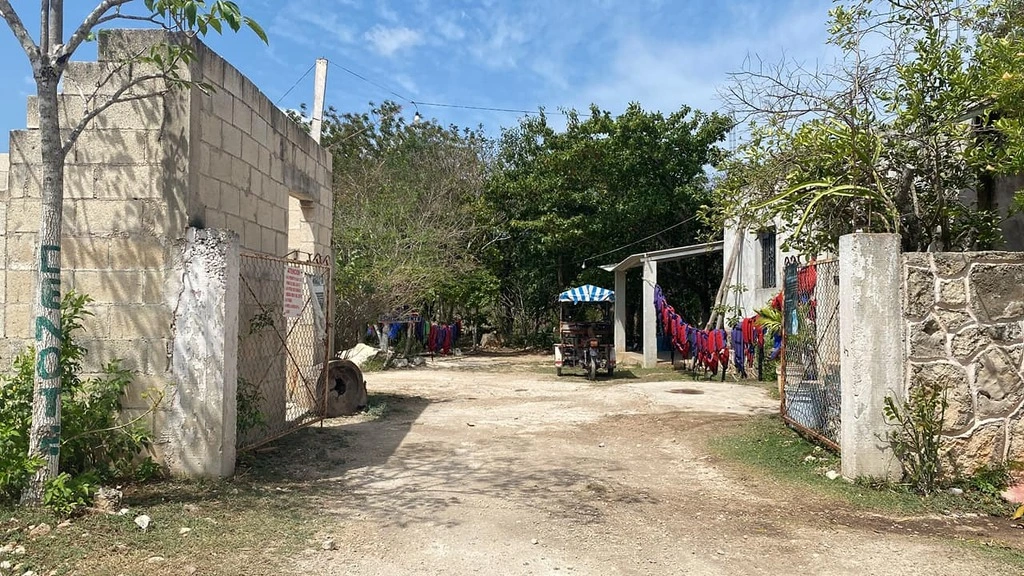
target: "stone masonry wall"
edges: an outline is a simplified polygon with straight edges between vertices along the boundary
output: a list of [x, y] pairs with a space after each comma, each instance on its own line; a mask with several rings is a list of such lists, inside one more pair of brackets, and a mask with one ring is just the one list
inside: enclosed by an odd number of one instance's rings
[[904, 318], [906, 325], [907, 360], [905, 374], [907, 390], [922, 383], [938, 381], [949, 389], [949, 401], [945, 423], [947, 438], [943, 451], [959, 472], [969, 473], [984, 465], [1010, 460], [1024, 461], [1024, 253], [1006, 252], [978, 252], [974, 253], [907, 253], [903, 255]]

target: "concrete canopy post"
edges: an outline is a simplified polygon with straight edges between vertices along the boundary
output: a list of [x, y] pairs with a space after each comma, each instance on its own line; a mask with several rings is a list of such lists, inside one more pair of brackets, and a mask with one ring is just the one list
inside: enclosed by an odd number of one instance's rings
[[900, 468], [887, 439], [887, 424], [883, 411], [886, 395], [900, 396], [904, 371], [904, 353], [901, 296], [901, 270], [900, 237], [894, 234], [857, 233], [840, 237], [839, 246], [841, 383], [841, 434], [842, 474], [848, 478], [864, 477], [898, 479]]
[[614, 284], [615, 299], [614, 306], [614, 344], [616, 352], [621, 355], [626, 349], [626, 335], [625, 331], [626, 311], [626, 270], [616, 270]]
[[240, 243], [237, 233], [225, 230], [190, 228], [179, 249], [172, 273], [174, 280], [169, 291], [175, 299], [172, 369], [175, 387], [169, 400], [167, 423], [162, 440], [167, 463], [172, 473], [192, 477], [224, 478], [233, 475], [236, 456], [236, 420]]
[[656, 334], [657, 321], [654, 298], [654, 293], [657, 282], [657, 262], [653, 260], [644, 260], [643, 265], [642, 277], [643, 289], [643, 368], [655, 368], [658, 357]]

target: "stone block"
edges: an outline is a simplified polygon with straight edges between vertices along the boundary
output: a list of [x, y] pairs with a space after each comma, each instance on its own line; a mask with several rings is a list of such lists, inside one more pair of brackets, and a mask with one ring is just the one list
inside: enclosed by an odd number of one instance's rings
[[202, 144], [205, 144], [212, 148], [221, 149], [223, 146], [222, 134], [224, 122], [218, 117], [208, 111], [204, 111], [201, 116], [200, 137]]
[[39, 132], [35, 130], [12, 130], [9, 137], [10, 161], [12, 165], [25, 164], [37, 165], [41, 164], [41, 152], [39, 136]]
[[96, 199], [119, 200], [144, 199], [163, 199], [164, 195], [161, 184], [160, 171], [158, 167], [153, 165], [139, 164], [141, 165], [119, 165], [105, 166], [96, 170], [95, 195]]
[[971, 435], [963, 438], [944, 438], [941, 443], [940, 452], [944, 467], [944, 475], [948, 477], [960, 474], [967, 475], [972, 474], [982, 467], [988, 465], [995, 465], [1001, 463], [1003, 458], [1005, 438], [1004, 425], [1003, 421], [985, 423], [975, 429]]
[[911, 317], [922, 317], [928, 314], [935, 304], [935, 280], [933, 274], [927, 268], [906, 268], [905, 276], [904, 305], [905, 314]]
[[964, 279], [956, 279], [952, 280], [944, 280], [939, 282], [939, 304], [944, 306], [957, 307], [966, 305], [967, 299], [966, 285]]
[[157, 304], [166, 302], [164, 291], [167, 272], [164, 270], [145, 270], [139, 272], [140, 282], [142, 285], [142, 303], [149, 304]]
[[65, 239], [62, 243], [62, 263], [65, 268], [79, 270], [104, 270], [110, 266], [109, 252], [111, 239], [98, 237], [79, 237], [81, 238]]
[[87, 199], [95, 197], [95, 183], [101, 171], [98, 167], [90, 165], [69, 165], [65, 167], [64, 184], [64, 199]]
[[242, 132], [235, 126], [225, 122], [222, 126], [222, 141], [223, 139], [222, 149], [228, 154], [236, 158], [240, 158], [242, 154]]
[[210, 154], [211, 170], [210, 175], [215, 179], [227, 183], [231, 183], [232, 173], [232, 157], [229, 155], [217, 149], [212, 149]]
[[83, 338], [94, 340], [101, 340], [109, 338], [110, 333], [109, 310], [109, 305], [93, 303], [89, 305], [89, 310], [92, 314], [82, 318]]
[[969, 275], [971, 295], [971, 310], [980, 321], [998, 321], [1024, 317], [1024, 264], [977, 264], [972, 267]]
[[255, 140], [250, 136], [243, 134], [241, 146], [241, 157], [250, 167], [258, 167], [259, 163], [259, 146]]
[[944, 328], [944, 330], [950, 333], [956, 332], [976, 322], [974, 318], [967, 312], [963, 310], [953, 310], [938, 308], [934, 310], [933, 315]]
[[252, 129], [252, 111], [246, 103], [236, 99], [233, 105], [233, 109], [232, 124], [240, 130], [243, 134], [251, 135]]
[[5, 337], [10, 338], [18, 338], [25, 339], [34, 338], [34, 330], [32, 322], [33, 314], [33, 304], [19, 303], [16, 304], [9, 301], [4, 305], [4, 323]]
[[235, 157], [231, 157], [231, 178], [227, 181], [242, 190], [248, 190], [250, 186], [249, 178], [250, 174], [249, 166], [242, 159]]
[[232, 231], [240, 237], [244, 236], [245, 228], [245, 222], [239, 215], [226, 214], [226, 229]]
[[138, 271], [75, 271], [72, 278], [70, 287], [81, 293], [88, 294], [98, 303], [123, 304], [141, 302], [143, 288], [142, 281], [142, 273]]
[[40, 224], [40, 203], [38, 199], [10, 199], [7, 212], [7, 225], [6, 229], [8, 234], [19, 232], [28, 233], [38, 233]]
[[1014, 417], [1010, 419], [1009, 444], [1007, 447], [1007, 460], [1018, 462], [1024, 462], [1024, 416], [1019, 409]]
[[226, 214], [237, 215], [241, 215], [240, 201], [241, 193], [239, 189], [229, 184], [222, 183], [219, 192], [219, 201], [220, 209]]
[[233, 107], [235, 99], [230, 91], [218, 87], [214, 93], [213, 98], [213, 108], [212, 113], [217, 117], [229, 123], [233, 116]]
[[972, 255], [963, 253], [933, 253], [935, 269], [939, 277], [944, 278], [951, 278], [961, 276], [970, 264], [972, 259]]
[[951, 352], [953, 356], [961, 360], [969, 360], [993, 344], [1004, 346], [1011, 346], [1021, 342], [1022, 332], [1020, 323], [1011, 323], [1009, 324], [982, 326], [966, 328], [952, 336], [951, 343]]
[[156, 151], [150, 152], [151, 147], [159, 149], [159, 130], [111, 130], [89, 129], [82, 132], [69, 153], [68, 157], [71, 162], [77, 164], [100, 164], [109, 165], [146, 164], [152, 156], [157, 162], [161, 159]]
[[278, 232], [268, 227], [261, 227], [261, 252], [268, 254], [279, 256], [282, 255], [276, 252], [277, 246], [277, 238]]
[[[126, 412], [133, 411], [136, 418], [156, 406], [156, 412], [160, 412], [165, 400], [171, 391], [167, 373], [156, 372], [149, 374], [136, 374], [123, 402], [123, 407]], [[158, 359], [161, 342], [146, 343], [150, 348], [150, 366], [154, 368], [160, 367]]]
[[912, 359], [945, 358], [947, 354], [946, 347], [946, 332], [932, 313], [924, 322], [912, 322], [908, 324], [908, 332], [910, 340], [910, 355]]
[[244, 239], [242, 246], [244, 249], [256, 252], [262, 252], [262, 235], [261, 228], [255, 221], [245, 221], [245, 228]]
[[1007, 416], [1018, 408], [1024, 398], [1024, 382], [1019, 371], [1019, 366], [1014, 363], [1008, 353], [1001, 348], [993, 347], [982, 353], [974, 363], [975, 379], [975, 387], [977, 391], [978, 417], [982, 419]]
[[271, 167], [271, 151], [262, 144], [259, 149], [259, 162], [258, 167], [261, 173], [265, 175], [269, 175]]
[[110, 238], [109, 243], [110, 247], [109, 251], [111, 267], [116, 270], [133, 270], [161, 268], [167, 260], [166, 249], [156, 237], [136, 237], [127, 238]]
[[967, 430], [974, 423], [974, 415], [973, 396], [970, 389], [967, 371], [960, 365], [947, 362], [934, 362], [921, 364], [910, 362], [910, 380], [909, 385], [911, 389], [921, 386], [938, 386], [946, 390], [948, 403], [944, 426], [944, 430], [950, 434], [956, 434]]
[[6, 273], [6, 304], [25, 304], [30, 305], [35, 302], [35, 271], [26, 266], [24, 269], [17, 270], [13, 269], [8, 269]]
[[110, 338], [117, 340], [131, 340], [165, 338], [170, 337], [171, 329], [172, 314], [168, 308], [160, 304], [136, 304], [138, 305], [110, 306], [109, 311]]
[[34, 270], [38, 268], [37, 260], [35, 255], [37, 234], [21, 233], [23, 234], [12, 234], [6, 238], [7, 262], [7, 269], [12, 271], [19, 270]]

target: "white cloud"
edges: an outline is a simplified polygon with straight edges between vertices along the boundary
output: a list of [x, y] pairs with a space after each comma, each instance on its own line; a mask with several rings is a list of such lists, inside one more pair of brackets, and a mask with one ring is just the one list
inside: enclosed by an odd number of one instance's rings
[[825, 33], [822, 12], [804, 9], [777, 14], [774, 22], [766, 22], [762, 19], [736, 19], [733, 33], [715, 40], [690, 43], [678, 40], [655, 39], [639, 34], [629, 34], [620, 39], [606, 69], [596, 71], [577, 94], [586, 101], [572, 103], [577, 106], [586, 106], [590, 101], [613, 111], [622, 110], [630, 101], [638, 101], [647, 109], [672, 112], [684, 104], [708, 111], [723, 108], [717, 91], [728, 83], [728, 73], [740, 71], [747, 54], [762, 54], [768, 61], [776, 61], [783, 56], [783, 46], [787, 57], [808, 63], [823, 56]]
[[394, 77], [394, 81], [406, 92], [405, 96], [414, 96], [420, 92], [417, 84], [412, 78], [405, 74], [399, 74]]
[[419, 32], [406, 27], [385, 27], [377, 24], [365, 34], [365, 38], [370, 42], [378, 53], [384, 56], [391, 56], [400, 51], [417, 46], [423, 43], [423, 38]]
[[443, 38], [450, 41], [455, 41], [462, 40], [466, 35], [465, 30], [452, 20], [445, 18], [437, 18], [435, 24], [436, 32]]

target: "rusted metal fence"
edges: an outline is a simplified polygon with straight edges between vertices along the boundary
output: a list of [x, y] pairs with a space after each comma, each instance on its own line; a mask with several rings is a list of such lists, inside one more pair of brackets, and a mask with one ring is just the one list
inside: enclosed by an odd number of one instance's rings
[[823, 260], [801, 265], [797, 259], [789, 258], [785, 264], [784, 305], [783, 314], [784, 351], [783, 390], [780, 412], [787, 423], [833, 450], [839, 451], [841, 390], [840, 371], [839, 316], [839, 264], [837, 260]]
[[330, 266], [322, 261], [278, 258], [260, 254], [242, 253], [240, 262], [237, 444], [240, 450], [251, 449], [324, 418], [326, 401], [325, 366], [329, 359], [330, 295]]

